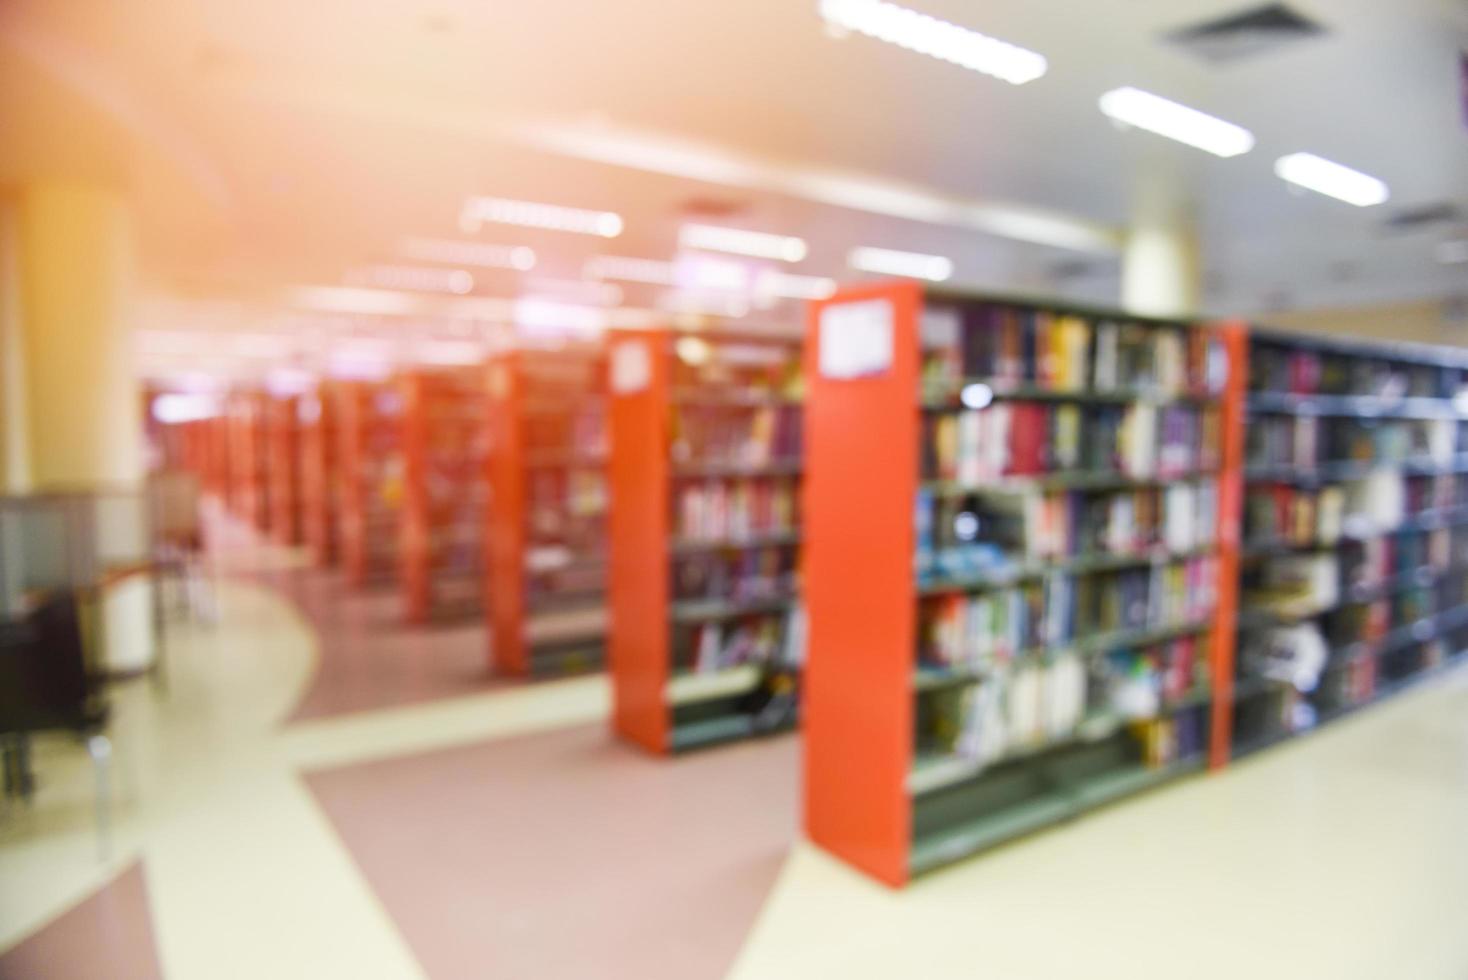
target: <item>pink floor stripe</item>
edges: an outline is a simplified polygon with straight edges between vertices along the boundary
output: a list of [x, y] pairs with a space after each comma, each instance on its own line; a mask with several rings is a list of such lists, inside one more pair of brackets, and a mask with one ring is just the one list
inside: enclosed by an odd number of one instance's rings
[[163, 977], [158, 963], [143, 871], [137, 862], [97, 892], [0, 956], [0, 980], [97, 980], [151, 980]]
[[320, 658], [310, 685], [290, 717], [292, 721], [354, 713], [471, 694], [521, 683], [491, 675], [488, 664], [487, 628], [480, 618], [449, 625], [408, 626], [402, 620], [402, 599], [396, 590], [354, 590], [346, 587], [337, 573], [325, 570], [298, 570], [263, 574], [253, 577], [290, 599], [315, 630]]
[[612, 742], [597, 725], [315, 773], [307, 781], [425, 969], [433, 978], [596, 978], [638, 980], [718, 978], [726, 974], [797, 834], [798, 739], [791, 736], [736, 745], [671, 760], [650, 758]]

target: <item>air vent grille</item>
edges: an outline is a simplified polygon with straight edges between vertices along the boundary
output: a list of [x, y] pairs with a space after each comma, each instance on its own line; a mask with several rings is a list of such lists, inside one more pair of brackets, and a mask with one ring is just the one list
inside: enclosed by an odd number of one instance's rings
[[1444, 223], [1455, 223], [1463, 218], [1463, 209], [1451, 202], [1440, 202], [1398, 210], [1385, 220], [1384, 225], [1388, 231], [1399, 232], [1417, 231], [1432, 226]]
[[1210, 64], [1225, 65], [1253, 58], [1327, 33], [1322, 25], [1305, 17], [1283, 4], [1274, 3], [1179, 28], [1165, 35], [1164, 41]]

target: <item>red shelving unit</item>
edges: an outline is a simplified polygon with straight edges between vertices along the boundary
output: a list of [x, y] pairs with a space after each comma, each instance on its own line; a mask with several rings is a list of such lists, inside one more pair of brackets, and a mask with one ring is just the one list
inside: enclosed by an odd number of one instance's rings
[[415, 623], [479, 614], [483, 589], [483, 517], [487, 506], [486, 463], [489, 435], [482, 366], [470, 369], [410, 372], [399, 379], [403, 410], [404, 488], [402, 514], [402, 583], [407, 621]]
[[337, 400], [332, 383], [325, 382], [300, 397], [298, 411], [302, 535], [315, 563], [320, 566], [334, 566], [339, 554], [340, 496], [337, 483], [339, 478], [337, 462], [340, 439], [336, 427]]
[[340, 472], [340, 541], [342, 565], [347, 583], [354, 587], [389, 584], [397, 579], [400, 569], [401, 507], [404, 493], [403, 408], [401, 393], [393, 382], [343, 382], [337, 390], [337, 408]]
[[230, 506], [232, 512], [258, 530], [267, 531], [269, 518], [268, 482], [266, 468], [265, 401], [263, 393], [240, 391], [230, 395], [228, 401], [228, 423]]
[[801, 474], [799, 341], [768, 334], [713, 332], [696, 335], [651, 331], [618, 335], [609, 345], [609, 382], [611, 406], [610, 652], [615, 732], [639, 746], [661, 754], [784, 729], [793, 726], [804, 631], [797, 596], [799, 569], [798, 485]]
[[265, 399], [265, 428], [269, 509], [269, 535], [277, 543], [292, 546], [301, 543], [299, 450], [298, 422], [299, 400], [296, 396], [276, 396]]
[[[1219, 338], [1196, 326], [1034, 302], [945, 295], [901, 282], [853, 288], [812, 306], [807, 339], [806, 599], [810, 632], [803, 705], [805, 826], [813, 842], [889, 885], [1226, 758], [1237, 552], [1241, 330], [1230, 326]], [[1184, 548], [1162, 516], [1188, 522]], [[1168, 499], [1180, 484], [1195, 497]]]
[[522, 349], [497, 354], [488, 369], [493, 439], [489, 473], [493, 489], [488, 530], [489, 573], [486, 582], [494, 670], [514, 676], [561, 674], [597, 668], [603, 661], [606, 629], [605, 585], [607, 504], [604, 363], [599, 347], [577, 347], [550, 350]]

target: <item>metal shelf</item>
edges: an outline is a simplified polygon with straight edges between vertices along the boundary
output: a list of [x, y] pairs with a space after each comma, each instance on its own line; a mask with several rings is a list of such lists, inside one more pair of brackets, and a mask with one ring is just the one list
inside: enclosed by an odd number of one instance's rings
[[1057, 489], [1106, 490], [1167, 485], [1171, 483], [1205, 479], [1218, 475], [1215, 468], [1208, 467], [1169, 474], [1134, 476], [1116, 471], [1102, 470], [1068, 470], [1018, 476], [1005, 476], [973, 485], [950, 479], [926, 480], [920, 484], [923, 489], [939, 495], [982, 494], [988, 492], [1013, 492], [1032, 489]]
[[734, 618], [742, 616], [784, 612], [792, 607], [797, 600], [789, 595], [764, 599], [739, 601], [735, 600], [713, 599], [679, 600], [669, 604], [670, 619], [676, 623], [694, 623]]
[[1210, 546], [1177, 552], [1160, 549], [1139, 553], [1102, 553], [1050, 559], [1036, 559], [996, 567], [990, 570], [964, 577], [932, 577], [920, 579], [917, 588], [919, 595], [927, 596], [1011, 586], [1020, 582], [1039, 579], [1051, 574], [1067, 574], [1076, 575], [1168, 564], [1206, 556], [1216, 551]]

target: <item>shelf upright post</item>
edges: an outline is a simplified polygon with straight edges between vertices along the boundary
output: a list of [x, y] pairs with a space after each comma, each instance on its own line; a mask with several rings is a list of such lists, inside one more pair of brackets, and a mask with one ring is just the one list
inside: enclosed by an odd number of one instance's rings
[[653, 753], [669, 752], [669, 710], [665, 700], [670, 658], [668, 556], [669, 524], [669, 397], [668, 333], [659, 329], [618, 333], [609, 345], [609, 413], [611, 449], [608, 471], [610, 497], [608, 602], [610, 614], [608, 657], [614, 693], [613, 728], [617, 734]]
[[526, 545], [526, 503], [524, 443], [521, 420], [521, 387], [517, 352], [510, 350], [495, 354], [486, 370], [492, 448], [488, 460], [490, 495], [486, 535], [487, 572], [486, 581], [486, 606], [489, 618], [491, 667], [498, 673], [523, 677], [531, 672], [525, 634], [525, 593], [524, 568]]
[[409, 624], [423, 624], [430, 618], [431, 602], [432, 555], [428, 489], [426, 484], [429, 435], [428, 387], [432, 380], [421, 370], [405, 374], [398, 381], [403, 404], [403, 493], [400, 526], [401, 565], [405, 618]]
[[340, 466], [340, 537], [341, 559], [346, 581], [349, 586], [359, 587], [365, 584], [368, 572], [366, 531], [365, 472], [365, 435], [368, 392], [364, 383], [355, 381], [342, 383], [337, 391], [337, 414], [338, 458]]
[[1212, 636], [1212, 675], [1213, 695], [1208, 766], [1215, 771], [1226, 766], [1231, 757], [1234, 682], [1239, 594], [1239, 574], [1243, 505], [1244, 425], [1248, 387], [1248, 325], [1241, 321], [1231, 321], [1218, 325], [1227, 361], [1227, 378], [1222, 398], [1220, 470], [1218, 480], [1217, 570], [1215, 624]]
[[[912, 764], [915, 609], [913, 507], [917, 489], [919, 365], [918, 320], [924, 296], [916, 283], [896, 283], [852, 288], [811, 306], [805, 347], [806, 395], [806, 470], [802, 506], [805, 535], [805, 597], [809, 626], [803, 696], [805, 827], [809, 839], [887, 884], [900, 887], [908, 881], [913, 817], [905, 783]], [[859, 358], [875, 353], [876, 359], [864, 367]]]

